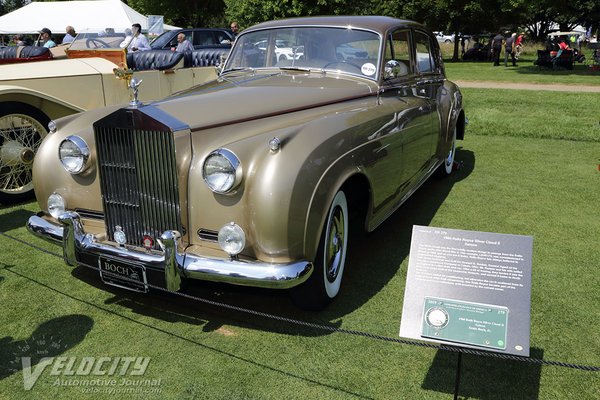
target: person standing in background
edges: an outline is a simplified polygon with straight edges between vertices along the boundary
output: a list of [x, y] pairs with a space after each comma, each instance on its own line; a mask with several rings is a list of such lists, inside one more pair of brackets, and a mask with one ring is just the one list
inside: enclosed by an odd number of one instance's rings
[[178, 44], [176, 48], [172, 48], [172, 50], [178, 52], [182, 53], [186, 53], [193, 52], [194, 48], [183, 32], [182, 32], [177, 35], [177, 40]]
[[135, 22], [132, 26], [132, 33], [133, 37], [127, 46], [128, 51], [134, 52], [139, 51], [144, 51], [151, 50], [148, 40], [141, 32], [141, 25]]
[[517, 38], [515, 42], [515, 47], [516, 51], [515, 55], [515, 59], [518, 60], [522, 50], [524, 37], [524, 33], [521, 33]]
[[232, 21], [230, 25], [230, 28], [233, 34], [234, 38], [235, 39], [239, 33], [239, 26], [237, 22], [236, 21]]
[[511, 57], [513, 67], [514, 66], [516, 66], [515, 51], [516, 33], [512, 33], [510, 37], [506, 39], [505, 45], [505, 49], [504, 66], [507, 67], [508, 65], [508, 60], [509, 54]]
[[65, 28], [66, 34], [62, 40], [62, 44], [65, 44], [72, 43], [75, 38], [76, 34], [76, 33], [73, 27], [72, 26], [68, 26]]
[[17, 47], [18, 46], [25, 46], [26, 44], [23, 34], [19, 34], [15, 35], [13, 40]]
[[492, 40], [491, 46], [492, 50], [492, 59], [494, 63], [493, 65], [495, 66], [499, 66], [500, 64], [499, 63], [500, 55], [504, 38], [499, 32]]
[[55, 47], [56, 43], [52, 40], [52, 33], [49, 28], [44, 28], [40, 31], [40, 35], [38, 41], [40, 41], [43, 43], [43, 47], [50, 48]]

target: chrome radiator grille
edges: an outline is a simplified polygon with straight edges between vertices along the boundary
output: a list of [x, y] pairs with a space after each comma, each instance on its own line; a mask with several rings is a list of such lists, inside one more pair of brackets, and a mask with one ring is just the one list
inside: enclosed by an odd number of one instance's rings
[[110, 240], [114, 240], [114, 233], [117, 226], [121, 227], [127, 238], [127, 244], [141, 246], [146, 235], [154, 239], [154, 249], [159, 249], [158, 239], [165, 230], [177, 230], [182, 232], [173, 134], [169, 131], [111, 128], [95, 126], [95, 132], [102, 196], [108, 236]]

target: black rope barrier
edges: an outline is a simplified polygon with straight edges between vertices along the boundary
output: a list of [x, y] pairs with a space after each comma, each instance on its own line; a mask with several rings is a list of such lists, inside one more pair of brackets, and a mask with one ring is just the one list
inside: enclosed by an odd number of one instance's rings
[[[548, 360], [499, 353], [487, 351], [481, 351], [473, 349], [454, 346], [443, 345], [391, 337], [361, 331], [335, 327], [328, 325], [314, 323], [276, 315], [203, 298], [180, 292], [175, 292], [159, 286], [148, 283], [145, 283], [149, 288], [213, 306], [227, 309], [251, 315], [314, 329], [363, 337], [371, 339], [414, 346], [472, 355], [496, 358], [507, 360], [525, 362], [541, 365], [545, 365], [568, 368], [586, 371], [600, 372], [600, 366], [591, 366]], [[62, 255], [55, 253], [2, 232], [0, 232], [1, 235], [15, 241], [52, 256], [63, 259]], [[78, 264], [84, 267], [99, 272], [101, 271], [99, 267], [86, 264]], [[129, 281], [139, 284], [139, 281], [125, 277], [119, 278], [125, 281]]]

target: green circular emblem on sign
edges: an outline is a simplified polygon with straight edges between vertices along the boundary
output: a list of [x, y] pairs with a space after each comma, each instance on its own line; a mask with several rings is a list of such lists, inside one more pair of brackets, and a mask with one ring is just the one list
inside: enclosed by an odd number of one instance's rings
[[426, 315], [426, 320], [427, 324], [435, 328], [439, 329], [443, 328], [448, 324], [449, 316], [446, 310], [442, 308], [438, 307], [434, 307], [427, 310]]

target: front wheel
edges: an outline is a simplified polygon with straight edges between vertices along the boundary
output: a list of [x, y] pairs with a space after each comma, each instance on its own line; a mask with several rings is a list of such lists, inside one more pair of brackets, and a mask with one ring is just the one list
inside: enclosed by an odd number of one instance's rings
[[45, 114], [33, 107], [23, 103], [10, 102], [1, 104], [0, 109], [0, 204], [11, 204], [27, 200], [33, 196], [32, 167], [34, 157], [44, 137], [48, 134], [47, 125], [50, 120]]
[[291, 290], [292, 301], [301, 308], [316, 311], [324, 309], [339, 293], [344, 270], [348, 241], [348, 208], [346, 196], [343, 191], [337, 191], [328, 212], [314, 264], [314, 271], [305, 283]]

